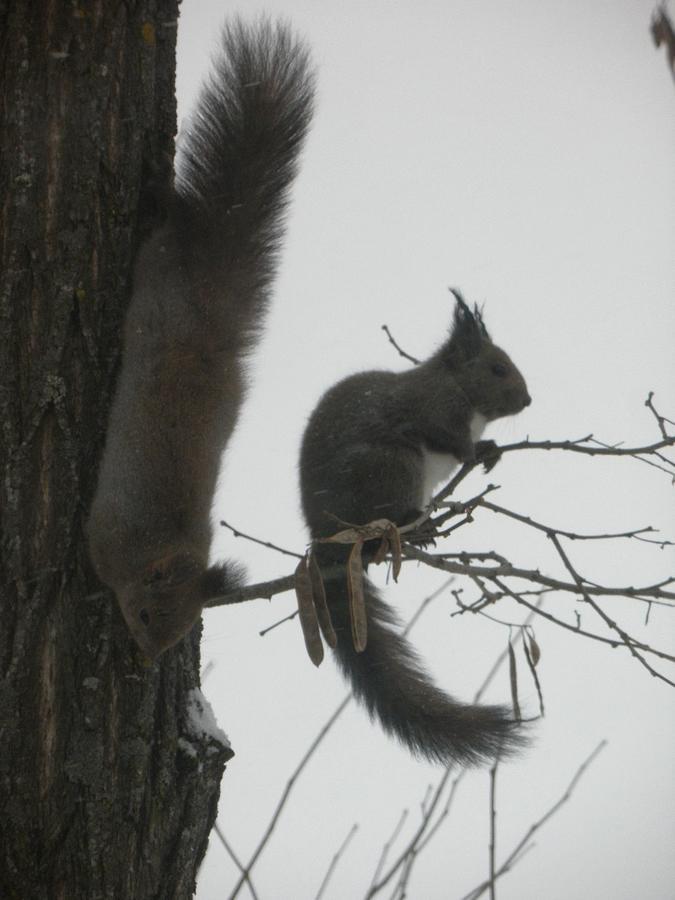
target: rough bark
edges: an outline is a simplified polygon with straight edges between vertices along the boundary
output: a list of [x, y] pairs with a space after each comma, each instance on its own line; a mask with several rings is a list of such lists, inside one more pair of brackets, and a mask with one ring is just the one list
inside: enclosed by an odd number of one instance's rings
[[199, 682], [198, 635], [193, 635], [151, 667], [144, 667], [129, 638], [115, 602], [92, 575], [83, 538], [83, 524], [92, 494], [120, 352], [121, 323], [129, 294], [132, 260], [142, 234], [152, 225], [152, 206], [142, 202], [148, 172], [161, 172], [172, 155], [175, 126], [174, 78], [177, 0], [70, 2], [18, 0], [0, 5], [0, 329], [0, 523], [0, 895], [4, 898], [189, 898], [215, 815], [220, 780], [228, 751], [216, 741], [190, 732], [185, 697]]

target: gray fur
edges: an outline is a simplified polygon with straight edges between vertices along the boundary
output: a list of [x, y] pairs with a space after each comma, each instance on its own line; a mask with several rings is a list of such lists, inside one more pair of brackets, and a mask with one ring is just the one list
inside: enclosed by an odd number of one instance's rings
[[[531, 402], [524, 379], [505, 352], [492, 343], [477, 309], [472, 312], [457, 293], [453, 329], [446, 343], [424, 363], [401, 373], [374, 371], [355, 374], [328, 390], [311, 416], [303, 439], [300, 468], [303, 511], [313, 539], [327, 537], [341, 529], [337, 521], [360, 525], [385, 517], [402, 526], [420, 515], [420, 497], [424, 496], [425, 457], [430, 453], [451, 455], [459, 462], [473, 462], [482, 448], [472, 440], [471, 425], [479, 415], [489, 421], [518, 412]], [[364, 581], [369, 634], [364, 652], [356, 653], [351, 640], [346, 581], [341, 575], [326, 580], [327, 599], [338, 637], [337, 658], [357, 697], [379, 721], [414, 753], [442, 763], [474, 764], [494, 759], [499, 751], [506, 756], [524, 743], [522, 728], [503, 707], [465, 705], [434, 686], [407, 641], [393, 629], [394, 618], [368, 579]], [[314, 547], [320, 566], [325, 569], [345, 561], [350, 547], [318, 543]], [[375, 549], [365, 545], [366, 566]]]

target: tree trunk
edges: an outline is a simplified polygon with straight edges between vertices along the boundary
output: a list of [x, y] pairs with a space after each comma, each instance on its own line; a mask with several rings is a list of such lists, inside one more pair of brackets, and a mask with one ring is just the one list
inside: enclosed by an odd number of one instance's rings
[[220, 779], [229, 750], [198, 721], [199, 641], [195, 633], [151, 667], [144, 667], [131, 642], [113, 597], [95, 580], [88, 562], [82, 529], [92, 495], [120, 353], [121, 324], [129, 294], [133, 256], [141, 237], [153, 225], [152, 203], [141, 202], [148, 175], [164, 172], [172, 156], [175, 125], [174, 77], [177, 0], [60, 3], [55, 0], [0, 1], [0, 144], [0, 316], [2, 335], [0, 354], [0, 524], [0, 894], [2, 898], [189, 898], [216, 812]]

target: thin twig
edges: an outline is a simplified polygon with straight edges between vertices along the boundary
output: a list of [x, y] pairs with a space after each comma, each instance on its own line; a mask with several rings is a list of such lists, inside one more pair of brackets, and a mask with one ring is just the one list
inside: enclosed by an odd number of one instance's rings
[[251, 870], [261, 854], [273, 832], [295, 784], [299, 776], [325, 737], [349, 703], [352, 698], [351, 692], [342, 701], [328, 720], [320, 730], [289, 779], [277, 805], [270, 821], [262, 837], [242, 873], [230, 896], [230, 900], [236, 897], [245, 881], [250, 877]]
[[453, 575], [442, 583], [438, 588], [425, 598], [422, 601], [415, 612], [408, 621], [402, 635], [407, 636], [422, 615], [433, 601], [443, 594], [454, 581], [456, 577]]
[[385, 842], [368, 889], [370, 891], [376, 883], [385, 864], [390, 850], [397, 839], [408, 815], [408, 810], [404, 809], [390, 838]]
[[489, 876], [490, 900], [495, 900], [496, 896], [496, 874], [495, 865], [496, 843], [496, 776], [498, 764], [498, 760], [496, 760], [489, 773], [490, 782], [489, 799], [489, 819], [490, 823], [489, 836]]
[[[607, 740], [602, 740], [578, 768], [564, 793], [560, 798], [549, 810], [530, 826], [528, 830], [494, 874], [494, 881], [510, 870], [515, 863], [520, 859], [527, 848], [526, 846], [536, 832], [570, 799], [575, 788], [583, 774], [607, 744]], [[463, 897], [462, 900], [476, 900], [490, 887], [490, 880], [486, 880]]]
[[230, 530], [234, 537], [239, 537], [282, 554], [296, 558], [302, 558], [304, 554], [300, 554], [294, 551], [288, 550], [272, 543], [247, 534], [235, 528], [224, 520], [220, 520], [220, 525]]
[[[563, 628], [581, 636], [606, 644], [613, 648], [621, 646], [623, 642], [615, 638], [608, 638], [582, 629], [579, 624], [572, 625], [544, 610], [538, 609], [539, 615], [551, 622]], [[493, 583], [501, 590], [518, 603], [531, 610], [536, 608], [522, 597], [523, 595], [513, 591], [496, 577], [492, 577]], [[660, 658], [671, 662], [675, 662], [674, 656], [642, 643], [631, 639], [632, 645], [638, 649], [652, 654]]]
[[[274, 830], [294, 786], [302, 772], [319, 746], [351, 700], [354, 695], [348, 693], [321, 729], [290, 777], [264, 833], [248, 863], [242, 871], [241, 876], [229, 898], [231, 900], [237, 896], [244, 882], [264, 849]], [[421, 608], [426, 609], [431, 599], [439, 595], [445, 588], [448, 582], [446, 582], [429, 597], [422, 601]], [[407, 634], [419, 618], [422, 610], [418, 610], [406, 627], [403, 634]]]
[[464, 771], [453, 780], [444, 808], [437, 818], [433, 825], [430, 826], [425, 836], [418, 843], [416, 848], [417, 856], [421, 853], [437, 832], [445, 819], [447, 818], [459, 784], [463, 774], [467, 770], [462, 770]]
[[413, 848], [402, 867], [400, 877], [392, 896], [392, 900], [405, 900], [407, 887], [418, 852], [418, 848]]
[[[431, 822], [434, 811], [452, 770], [449, 766], [441, 778], [427, 807], [421, 824], [406, 846], [384, 876], [377, 880], [372, 881], [365, 896], [365, 900], [374, 896], [386, 885], [401, 868], [406, 868], [398, 883], [396, 894], [400, 885], [409, 879], [413, 863], [437, 832], [447, 816], [459, 785], [469, 770], [463, 769], [454, 779], [445, 805], [435, 822]], [[477, 704], [507, 657], [507, 651], [503, 651], [492, 666], [475, 695], [472, 702]], [[523, 630], [534, 618], [535, 612], [530, 613], [523, 624]], [[524, 633], [521, 629], [515, 640], [522, 639]], [[538, 603], [542, 603], [544, 598], [539, 598]]]
[[386, 334], [390, 342], [401, 356], [415, 365], [420, 365], [420, 360], [412, 356], [403, 350], [393, 337], [387, 325], [383, 323], [382, 329]]
[[263, 637], [276, 628], [281, 625], [296, 618], [298, 614], [298, 610], [296, 609], [288, 615], [274, 622], [274, 623], [259, 631], [259, 636]]
[[213, 660], [210, 660], [203, 668], [200, 674], [200, 682], [203, 683], [208, 677], [216, 666]]
[[339, 860], [359, 827], [357, 823], [352, 825], [348, 834], [340, 847], [334, 855], [322, 882], [316, 895], [314, 900], [320, 900], [321, 897], [336, 867]]
[[663, 438], [667, 439], [669, 436], [666, 429], [666, 423], [674, 427], [675, 427], [675, 422], [672, 421], [660, 415], [654, 407], [653, 400], [654, 393], [650, 391], [644, 405], [651, 411], [656, 420], [658, 427]]
[[609, 629], [617, 633], [630, 652], [651, 675], [658, 678], [675, 687], [675, 682], [655, 670], [644, 658], [638, 650], [634, 641], [591, 597], [580, 576], [572, 565], [559, 540], [555, 534], [551, 534], [550, 538], [566, 568], [577, 585], [585, 600], [606, 624]]
[[379, 881], [374, 884], [372, 884], [365, 896], [366, 900], [372, 897], [383, 888], [387, 884], [402, 865], [404, 865], [411, 852], [414, 852], [416, 846], [426, 830], [442, 793], [449, 778], [451, 771], [450, 767], [447, 767], [434, 793], [426, 813], [408, 845], [391, 866], [387, 874], [381, 877]]
[[[529, 517], [493, 503], [484, 499], [477, 500], [476, 506], [484, 508], [513, 519], [525, 524], [548, 535], [552, 533], [574, 540], [586, 541], [591, 540], [603, 540], [627, 538], [633, 538], [648, 533], [653, 533], [657, 530], [650, 526], [618, 533], [584, 534], [567, 531], [540, 523]], [[669, 540], [662, 543], [670, 545]]]
[[[489, 580], [495, 577], [510, 577], [517, 578], [549, 588], [579, 595], [580, 591], [576, 583], [566, 582], [544, 575], [538, 570], [521, 568], [506, 562], [493, 566], [471, 566], [453, 562], [443, 554], [432, 554], [408, 545], [403, 550], [407, 558], [423, 562], [432, 567], [450, 573], [468, 576], [475, 576]], [[629, 587], [614, 588], [597, 586], [587, 586], [585, 590], [596, 596], [609, 596], [632, 597], [675, 600], [675, 592], [666, 590], [665, 587], [675, 583], [675, 578], [671, 577], [660, 582], [639, 588]]]
[[[242, 875], [244, 872], [244, 867], [231, 846], [225, 837], [217, 822], [214, 825], [214, 830], [221, 843]], [[253, 900], [259, 900], [259, 899], [251, 879], [247, 872], [245, 879]]]
[[[600, 442], [590, 434], [578, 440], [548, 441], [531, 441], [527, 440], [498, 447], [502, 453], [517, 450], [560, 450], [595, 456], [599, 455], [639, 457], [654, 454], [663, 448], [675, 446], [675, 436], [669, 436], [651, 444], [636, 447], [626, 448], [608, 445]], [[596, 442], [589, 446], [590, 441]]]

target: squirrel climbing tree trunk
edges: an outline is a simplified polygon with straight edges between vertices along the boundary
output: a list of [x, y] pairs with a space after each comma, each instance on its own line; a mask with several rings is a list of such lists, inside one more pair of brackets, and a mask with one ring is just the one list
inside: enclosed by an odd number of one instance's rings
[[151, 667], [142, 667], [113, 597], [93, 577], [83, 536], [120, 356], [121, 326], [130, 291], [131, 267], [136, 247], [153, 224], [153, 206], [142, 193], [150, 173], [162, 173], [172, 156], [175, 127], [174, 76], [177, 0], [64, 4], [35, 0], [0, 2], [0, 196], [0, 313], [3, 337], [0, 347], [0, 524], [0, 895], [4, 898], [190, 898], [215, 814], [227, 749], [186, 721], [186, 698], [199, 684], [199, 641], [184, 641]]

